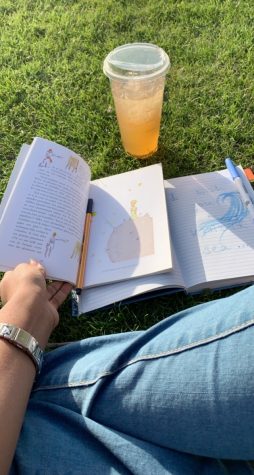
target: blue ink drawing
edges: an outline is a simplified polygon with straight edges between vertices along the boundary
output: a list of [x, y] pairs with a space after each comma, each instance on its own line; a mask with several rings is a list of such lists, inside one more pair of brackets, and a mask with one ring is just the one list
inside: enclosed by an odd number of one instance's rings
[[[240, 196], [239, 192], [226, 192], [220, 194], [217, 199], [217, 202], [220, 204], [228, 203], [228, 208], [225, 214], [218, 218], [214, 219], [201, 223], [198, 229], [204, 235], [213, 231], [221, 228], [229, 228], [242, 222], [248, 214], [248, 210], [243, 203]], [[223, 233], [227, 230], [224, 229]]]

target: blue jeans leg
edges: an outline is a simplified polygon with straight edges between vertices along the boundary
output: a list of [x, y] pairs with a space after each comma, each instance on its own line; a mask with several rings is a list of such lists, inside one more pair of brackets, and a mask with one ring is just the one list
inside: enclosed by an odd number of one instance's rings
[[[24, 474], [34, 472], [25, 471], [25, 459], [37, 464], [50, 463], [53, 471], [54, 463], [63, 470], [49, 473], [126, 473], [177, 474], [181, 475], [234, 473], [241, 475], [252, 472], [250, 466], [235, 460], [254, 459], [253, 436], [254, 431], [253, 380], [254, 334], [254, 286], [230, 297], [195, 307], [170, 317], [144, 332], [136, 332], [89, 339], [58, 350], [47, 355], [42, 374], [33, 391], [19, 443], [13, 467], [22, 467]], [[236, 462], [228, 462], [217, 459], [232, 459]], [[74, 463], [77, 471], [71, 471]]]
[[183, 312], [164, 321], [147, 331], [137, 336], [124, 352], [107, 369], [113, 374], [101, 380], [100, 391], [97, 391], [90, 409], [90, 415], [94, 420], [118, 430], [123, 430], [127, 433], [161, 446], [189, 453], [217, 458], [240, 459], [254, 459], [254, 310], [254, 288], [252, 287], [230, 298], [209, 303]]

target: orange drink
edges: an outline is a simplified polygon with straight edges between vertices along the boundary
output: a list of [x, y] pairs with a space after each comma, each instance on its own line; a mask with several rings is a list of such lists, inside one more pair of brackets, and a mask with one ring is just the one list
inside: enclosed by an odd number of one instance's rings
[[163, 95], [164, 77], [163, 81], [157, 82], [149, 85], [144, 93], [144, 84], [142, 84], [142, 92], [139, 98], [137, 88], [134, 93], [132, 90], [127, 93], [123, 94], [121, 83], [112, 82], [112, 90], [117, 117], [123, 145], [126, 152], [138, 158], [145, 158], [157, 151], [160, 126]]
[[159, 47], [151, 44], [143, 43], [134, 43], [121, 46], [112, 51], [106, 58], [104, 62], [104, 73], [109, 77], [122, 141], [125, 151], [135, 157], [140, 158], [145, 158], [157, 151], [158, 145], [165, 78], [166, 73], [169, 67], [169, 59], [166, 53]]

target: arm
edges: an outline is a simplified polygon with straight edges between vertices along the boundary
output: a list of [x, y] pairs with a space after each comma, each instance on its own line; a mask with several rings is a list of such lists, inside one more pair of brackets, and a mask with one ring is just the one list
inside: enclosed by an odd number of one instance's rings
[[[29, 264], [21, 264], [12, 271], [6, 273], [0, 285], [0, 295], [4, 306], [0, 311], [0, 322], [10, 323], [25, 330], [35, 337], [42, 349], [46, 346], [49, 336], [58, 323], [59, 319], [57, 308], [65, 299], [71, 289], [70, 284], [55, 282], [46, 288], [43, 266], [33, 261]], [[36, 373], [34, 364], [27, 354], [7, 341], [0, 339], [0, 443], [1, 450], [0, 459], [0, 473], [4, 475], [8, 473], [15, 449], [32, 386]]]

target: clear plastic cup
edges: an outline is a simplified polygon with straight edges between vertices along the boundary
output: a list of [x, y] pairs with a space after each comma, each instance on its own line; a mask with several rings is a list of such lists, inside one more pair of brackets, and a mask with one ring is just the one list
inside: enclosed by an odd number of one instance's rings
[[122, 141], [125, 151], [131, 155], [138, 158], [146, 158], [156, 152], [158, 145], [165, 78], [167, 72], [170, 66], [169, 58], [163, 49], [155, 45], [147, 43], [133, 43], [118, 47], [108, 54], [104, 61], [103, 68], [104, 73], [110, 80], [112, 93], [114, 101]]

